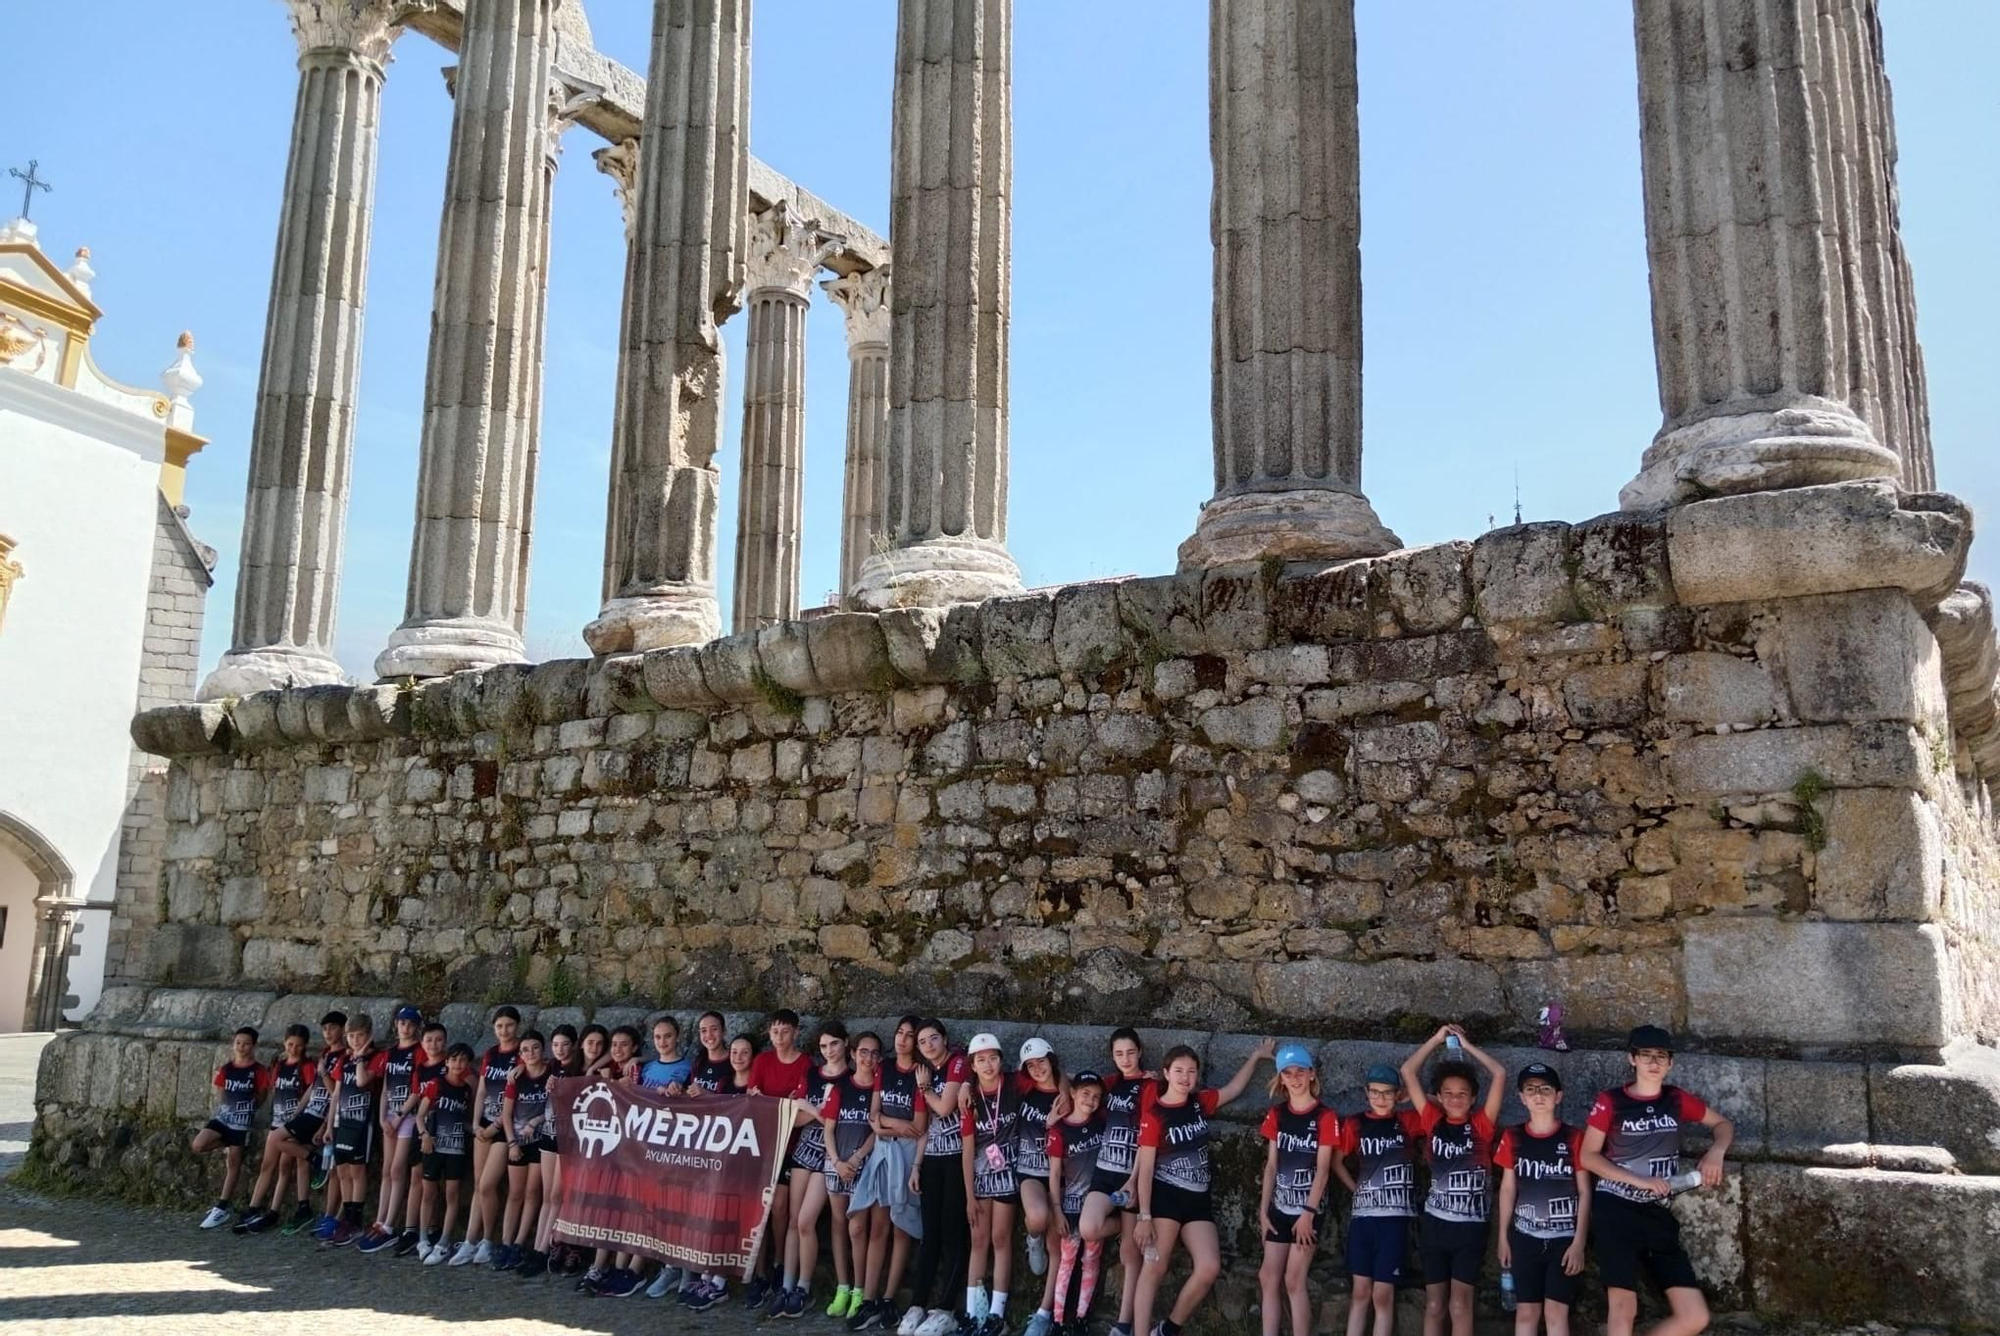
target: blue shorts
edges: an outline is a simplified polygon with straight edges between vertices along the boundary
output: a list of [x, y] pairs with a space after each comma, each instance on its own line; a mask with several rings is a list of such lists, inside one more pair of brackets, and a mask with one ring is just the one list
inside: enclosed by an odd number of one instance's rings
[[1350, 1220], [1346, 1252], [1347, 1266], [1350, 1275], [1381, 1283], [1394, 1284], [1406, 1264], [1410, 1217], [1386, 1217], [1364, 1216]]

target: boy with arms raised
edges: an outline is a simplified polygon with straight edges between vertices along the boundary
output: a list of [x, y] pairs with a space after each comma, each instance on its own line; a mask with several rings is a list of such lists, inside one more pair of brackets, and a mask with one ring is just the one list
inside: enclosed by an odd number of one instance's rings
[[225, 1151], [225, 1169], [219, 1197], [200, 1222], [202, 1229], [212, 1229], [228, 1222], [242, 1164], [244, 1150], [256, 1110], [270, 1089], [270, 1071], [256, 1061], [257, 1030], [246, 1025], [234, 1032], [231, 1059], [218, 1067], [212, 1082], [219, 1093], [215, 1113], [190, 1144], [195, 1154], [207, 1154], [220, 1147]]
[[[1401, 1071], [1409, 1102], [1419, 1116], [1431, 1181], [1419, 1223], [1419, 1250], [1427, 1294], [1423, 1336], [1443, 1336], [1448, 1317], [1453, 1336], [1473, 1336], [1473, 1293], [1486, 1256], [1487, 1187], [1498, 1118], [1504, 1098], [1505, 1068], [1474, 1045], [1460, 1026], [1448, 1023], [1406, 1059]], [[1425, 1061], [1442, 1044], [1450, 1056], [1437, 1067], [1428, 1092], [1420, 1075]], [[1483, 1105], [1478, 1107], [1478, 1071], [1458, 1051], [1482, 1065], [1490, 1077]]]
[[1593, 1241], [1608, 1304], [1607, 1336], [1632, 1336], [1637, 1314], [1638, 1273], [1643, 1266], [1666, 1295], [1672, 1316], [1651, 1329], [1651, 1336], [1694, 1336], [1707, 1328], [1710, 1313], [1667, 1203], [1680, 1169], [1681, 1134], [1690, 1123], [1710, 1127], [1714, 1141], [1699, 1162], [1700, 1186], [1713, 1188], [1722, 1184], [1726, 1151], [1733, 1141], [1733, 1123], [1691, 1093], [1666, 1083], [1674, 1058], [1674, 1038], [1662, 1027], [1646, 1025], [1629, 1032], [1628, 1057], [1634, 1072], [1630, 1084], [1600, 1093], [1588, 1117], [1580, 1152], [1582, 1167], [1596, 1177]]

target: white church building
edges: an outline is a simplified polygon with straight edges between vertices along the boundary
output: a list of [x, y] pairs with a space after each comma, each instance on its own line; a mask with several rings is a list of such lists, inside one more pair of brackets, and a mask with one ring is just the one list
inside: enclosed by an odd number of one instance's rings
[[189, 396], [199, 387], [188, 335], [154, 388], [122, 384], [97, 370], [89, 344], [102, 311], [93, 303], [88, 251], [61, 268], [40, 248], [36, 225], [23, 218], [0, 228], [0, 1032], [51, 1029], [93, 1006], [126, 933], [113, 908], [121, 884], [140, 905], [154, 902], [164, 777], [135, 750], [127, 730], [134, 710], [193, 698], [203, 611], [215, 555], [187, 530], [182, 494], [188, 460], [205, 442], [193, 432]]

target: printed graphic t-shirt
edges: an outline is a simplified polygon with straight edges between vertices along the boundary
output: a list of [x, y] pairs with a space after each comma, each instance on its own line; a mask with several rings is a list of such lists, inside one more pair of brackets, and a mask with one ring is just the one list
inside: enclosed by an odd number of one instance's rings
[[1167, 1104], [1163, 1098], [1153, 1100], [1139, 1118], [1138, 1145], [1156, 1148], [1153, 1175], [1155, 1181], [1187, 1192], [1206, 1193], [1212, 1186], [1209, 1147], [1211, 1136], [1209, 1120], [1219, 1105], [1219, 1092], [1213, 1088], [1197, 1090], [1183, 1105]]
[[1431, 1172], [1431, 1185], [1424, 1207], [1425, 1213], [1446, 1221], [1482, 1223], [1487, 1219], [1487, 1189], [1496, 1129], [1483, 1109], [1475, 1109], [1465, 1122], [1451, 1122], [1440, 1103], [1428, 1102], [1421, 1114], [1425, 1153]]
[[1425, 1136], [1422, 1123], [1415, 1110], [1401, 1108], [1384, 1118], [1365, 1113], [1342, 1120], [1340, 1154], [1357, 1158], [1358, 1170], [1352, 1213], [1359, 1218], [1406, 1218], [1415, 1216], [1414, 1197], [1416, 1148]]
[[1545, 1136], [1533, 1133], [1525, 1124], [1503, 1130], [1494, 1154], [1495, 1165], [1515, 1171], [1515, 1202], [1511, 1226], [1527, 1237], [1556, 1240], [1575, 1236], [1578, 1200], [1575, 1176], [1581, 1147], [1582, 1131], [1563, 1125]]
[[213, 1086], [224, 1093], [214, 1119], [233, 1131], [244, 1132], [250, 1128], [257, 1106], [270, 1088], [271, 1070], [255, 1062], [239, 1065], [232, 1062], [220, 1065], [213, 1079]]
[[[1640, 1177], [1667, 1179], [1678, 1173], [1682, 1135], [1685, 1125], [1701, 1123], [1709, 1108], [1698, 1096], [1669, 1084], [1650, 1099], [1632, 1094], [1628, 1086], [1600, 1092], [1587, 1118], [1587, 1125], [1605, 1133], [1603, 1154], [1622, 1169]], [[1599, 1177], [1596, 1191], [1640, 1204], [1664, 1200], [1649, 1191]]]
[[[1302, 1111], [1294, 1111], [1287, 1100], [1268, 1109], [1258, 1134], [1278, 1148], [1272, 1208], [1289, 1216], [1305, 1213], [1317, 1175], [1319, 1150], [1323, 1147], [1336, 1148], [1340, 1144], [1341, 1120], [1335, 1111], [1322, 1105]], [[1323, 1210], [1327, 1201], [1323, 1192], [1320, 1205]]]

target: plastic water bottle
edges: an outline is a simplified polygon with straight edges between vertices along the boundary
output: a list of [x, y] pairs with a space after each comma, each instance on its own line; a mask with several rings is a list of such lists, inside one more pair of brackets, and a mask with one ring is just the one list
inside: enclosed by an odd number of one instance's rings
[[1455, 1034], [1447, 1034], [1445, 1041], [1446, 1060], [1457, 1061], [1463, 1059], [1463, 1048], [1459, 1037]]
[[1136, 1199], [1134, 1193], [1128, 1189], [1121, 1189], [1110, 1194], [1110, 1202], [1117, 1208], [1121, 1210], [1131, 1209], [1134, 1205]]
[[1143, 1260], [1148, 1263], [1156, 1262], [1160, 1256], [1157, 1242], [1149, 1241], [1142, 1251]]
[[1510, 1268], [1501, 1270], [1499, 1279], [1500, 1293], [1500, 1301], [1503, 1311], [1511, 1313], [1516, 1311], [1518, 1302], [1516, 1295], [1515, 1281]]
[[1676, 1174], [1667, 1180], [1669, 1185], [1670, 1195], [1676, 1195], [1700, 1188], [1702, 1184], [1702, 1175], [1700, 1169], [1689, 1169]]

